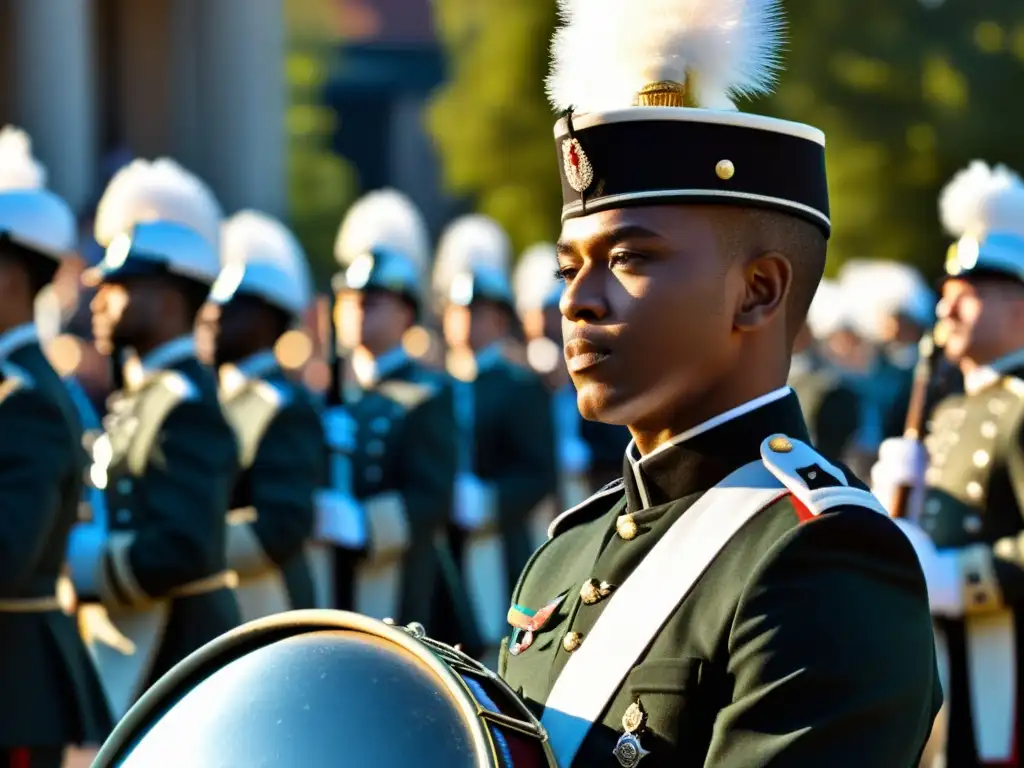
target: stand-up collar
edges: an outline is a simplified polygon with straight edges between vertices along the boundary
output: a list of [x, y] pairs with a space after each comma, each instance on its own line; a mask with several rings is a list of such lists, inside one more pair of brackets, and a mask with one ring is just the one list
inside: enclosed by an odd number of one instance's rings
[[683, 433], [644, 457], [640, 457], [633, 441], [627, 447], [623, 471], [628, 510], [634, 512], [661, 505], [710, 488], [737, 468], [760, 458], [760, 445], [771, 434], [782, 433], [802, 441], [810, 441], [798, 400], [790, 387], [784, 387], [721, 414]]
[[0, 335], [0, 362], [10, 356], [9, 355], [17, 350], [30, 344], [37, 344], [39, 340], [37, 329], [35, 323], [27, 323], [11, 328]]
[[964, 383], [965, 391], [969, 394], [975, 394], [1000, 380], [1004, 376], [1024, 367], [1024, 347], [1004, 356], [982, 367], [977, 368], [965, 376]]

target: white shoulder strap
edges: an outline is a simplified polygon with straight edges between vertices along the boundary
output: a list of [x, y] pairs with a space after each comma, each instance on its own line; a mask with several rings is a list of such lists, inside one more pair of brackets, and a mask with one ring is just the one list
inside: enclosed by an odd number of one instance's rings
[[614, 594], [585, 641], [571, 657], [555, 683], [541, 718], [559, 765], [570, 766], [588, 732], [646, 647], [727, 543], [758, 512], [788, 492], [760, 460], [742, 467], [709, 491], [680, 517]]

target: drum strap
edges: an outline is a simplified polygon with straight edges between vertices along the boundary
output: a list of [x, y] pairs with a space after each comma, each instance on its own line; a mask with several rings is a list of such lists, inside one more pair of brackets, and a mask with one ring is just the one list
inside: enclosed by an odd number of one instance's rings
[[587, 734], [638, 659], [666, 621], [733, 536], [753, 516], [789, 492], [760, 460], [740, 468], [707, 492], [677, 520], [614, 594], [583, 645], [572, 655], [556, 681], [541, 718], [559, 766], [570, 766]]

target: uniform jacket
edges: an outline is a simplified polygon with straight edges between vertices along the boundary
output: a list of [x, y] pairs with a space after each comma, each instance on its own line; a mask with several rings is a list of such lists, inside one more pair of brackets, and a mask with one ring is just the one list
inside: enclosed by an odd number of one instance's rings
[[312, 577], [304, 555], [304, 544], [312, 536], [314, 521], [313, 494], [322, 482], [325, 442], [319, 411], [306, 390], [288, 379], [276, 363], [272, 351], [257, 355], [239, 364], [236, 377], [222, 376], [222, 398], [224, 410], [238, 440], [241, 471], [232, 490], [231, 510], [252, 510], [255, 520], [229, 528], [228, 565], [244, 580], [247, 575], [261, 575], [270, 570], [280, 571], [287, 589], [291, 609], [315, 608]]
[[[0, 530], [0, 602], [53, 597], [64, 565], [68, 534], [77, 517], [86, 457], [81, 445], [82, 427], [62, 381], [45, 358], [31, 326], [23, 326], [0, 337], [0, 481], [0, 506], [4, 521]], [[58, 609], [38, 612], [0, 610], [0, 684], [7, 693], [0, 705], [0, 748], [24, 746], [58, 746], [78, 742], [99, 743], [112, 726], [101, 688], [72, 616]]]
[[356, 498], [363, 501], [387, 492], [397, 492], [401, 495], [409, 528], [410, 543], [402, 562], [401, 611], [397, 619], [404, 621], [426, 621], [438, 583], [440, 563], [436, 539], [447, 521], [452, 501], [457, 449], [451, 382], [446, 374], [433, 371], [404, 356], [380, 371], [377, 380], [346, 399], [348, 410], [356, 425], [355, 449], [352, 458], [352, 489]]
[[[638, 738], [649, 753], [643, 767], [772, 768], [904, 768], [915, 765], [941, 701], [924, 579], [910, 543], [884, 515], [862, 507], [840, 507], [809, 520], [805, 509], [786, 496], [753, 517], [729, 542], [661, 628], [593, 726], [573, 765], [597, 768], [619, 765], [613, 753], [628, 707], [638, 701], [647, 716]], [[505, 644], [499, 672], [539, 714], [571, 652], [587, 644], [587, 635], [614, 593], [663, 534], [705, 492], [732, 471], [760, 457], [760, 442], [777, 432], [808, 440], [796, 396], [787, 395], [712, 427], [693, 430], [686, 438], [639, 461], [627, 454], [623, 479], [553, 525], [551, 540], [534, 555], [513, 595], [514, 606], [532, 612], [565, 596], [527, 649], [515, 654]], [[632, 513], [636, 535], [624, 539], [615, 522], [624, 512]], [[581, 598], [588, 586], [603, 582], [609, 595], [591, 592], [587, 603]]]
[[[1015, 611], [1017, 750], [1023, 746], [1020, 719], [1024, 714], [1024, 515], [1024, 355], [1017, 355], [1019, 362], [975, 387], [968, 378], [969, 393], [946, 398], [934, 411], [926, 440], [930, 461], [926, 476], [927, 489], [920, 524], [940, 550], [959, 551], [966, 567], [965, 607], [968, 617], [983, 617], [1006, 607]], [[975, 743], [964, 620], [940, 619], [936, 622], [947, 643], [950, 666], [947, 761], [950, 766], [979, 766]]]
[[85, 595], [117, 606], [144, 607], [154, 599], [170, 598], [170, 611], [161, 642], [148, 674], [151, 682], [191, 652], [239, 623], [238, 606], [229, 587], [196, 588], [200, 583], [226, 582], [225, 521], [237, 468], [238, 449], [235, 437], [221, 410], [216, 382], [211, 371], [196, 359], [191, 339], [178, 339], [152, 353], [141, 374], [122, 391], [112, 394], [108, 416], [104, 419], [106, 456], [99, 456], [95, 445], [93, 474], [103, 476], [110, 537], [102, 553], [100, 595]]

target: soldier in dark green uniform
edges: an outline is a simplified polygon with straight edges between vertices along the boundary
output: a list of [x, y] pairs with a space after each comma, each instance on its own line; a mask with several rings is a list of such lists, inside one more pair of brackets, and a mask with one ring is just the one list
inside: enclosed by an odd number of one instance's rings
[[243, 211], [224, 223], [221, 246], [224, 269], [214, 285], [204, 314], [214, 338], [215, 358], [221, 372], [221, 396], [224, 409], [238, 439], [241, 473], [233, 489], [227, 541], [227, 566], [240, 575], [236, 595], [245, 621], [288, 610], [315, 607], [314, 586], [303, 549], [314, 528], [313, 492], [323, 484], [326, 449], [319, 411], [308, 391], [285, 376], [275, 354], [275, 344], [287, 342], [285, 334], [299, 323], [313, 296], [306, 256], [292, 234], [280, 223], [254, 211]]
[[190, 652], [239, 623], [238, 607], [231, 589], [237, 579], [225, 564], [225, 519], [237, 465], [238, 446], [220, 408], [216, 381], [211, 371], [197, 360], [192, 332], [195, 318], [220, 268], [216, 245], [220, 221], [219, 207], [202, 183], [170, 160], [136, 161], [115, 175], [101, 200], [96, 221], [96, 240], [107, 247], [105, 257], [90, 279], [101, 284], [92, 305], [96, 343], [108, 351], [130, 348], [134, 353], [125, 357], [124, 388], [112, 395], [104, 433], [92, 445], [91, 481], [105, 491], [107, 518], [78, 524], [71, 539], [70, 571], [82, 601], [81, 623], [114, 713], [118, 718], [151, 683]]
[[531, 535], [530, 518], [541, 502], [557, 491], [557, 461], [550, 395], [538, 375], [507, 353], [511, 327], [515, 320], [511, 287], [505, 274], [492, 266], [480, 266], [470, 249], [464, 270], [453, 275], [443, 319], [445, 338], [450, 348], [448, 369], [459, 381], [456, 391], [456, 413], [459, 424], [461, 456], [452, 515], [452, 546], [472, 603], [472, 610], [484, 642], [496, 650], [504, 631], [504, 613], [512, 588], [535, 545]]
[[0, 711], [0, 765], [33, 768], [60, 768], [66, 746], [73, 744], [99, 744], [112, 725], [100, 684], [74, 624], [73, 607], [58, 600], [69, 532], [76, 521], [86, 457], [81, 447], [82, 427], [68, 393], [41, 350], [33, 318], [33, 303], [40, 290], [52, 281], [64, 256], [75, 246], [74, 216], [64, 201], [44, 189], [45, 171], [32, 159], [28, 137], [12, 128], [0, 130], [0, 435], [0, 508], [4, 512], [0, 574], [0, 683], [6, 693]]
[[917, 549], [927, 580], [947, 698], [947, 711], [933, 737], [934, 748], [948, 766], [1018, 765], [1024, 719], [1024, 547], [1024, 341], [1024, 183], [1007, 171], [975, 163], [950, 183], [963, 189], [955, 197], [968, 226], [951, 253], [939, 308], [940, 326], [936, 335], [945, 338], [945, 354], [963, 370], [966, 393], [944, 399], [934, 410], [924, 444], [904, 437], [884, 442], [871, 479], [881, 499], [891, 498], [894, 487], [907, 485], [925, 488], [912, 505], [908, 521], [900, 521]]
[[823, 281], [819, 287], [808, 313], [808, 319], [795, 340], [788, 382], [799, 399], [813, 445], [827, 457], [843, 460], [859, 426], [859, 401], [855, 391], [839, 368], [825, 358], [818, 346], [819, 340], [824, 338], [831, 320], [825, 313], [838, 313], [839, 306], [838, 288], [830, 282]]
[[[343, 233], [363, 226], [362, 254], [346, 248], [351, 242], [340, 236], [336, 256], [344, 268], [333, 283], [337, 295], [336, 332], [342, 350], [348, 355], [347, 381], [338, 381], [349, 424], [336, 415], [325, 426], [332, 449], [344, 442], [351, 451], [350, 490], [359, 503], [335, 503], [335, 495], [326, 496], [319, 509], [318, 538], [335, 544], [335, 606], [379, 618], [393, 618], [400, 621], [427, 620], [442, 574], [437, 540], [443, 531], [451, 504], [456, 454], [452, 393], [449, 378], [414, 361], [403, 348], [403, 337], [414, 324], [422, 306], [427, 247], [426, 229], [412, 203], [395, 191], [371, 193], [354, 207], [341, 227]], [[349, 439], [341, 440], [341, 431], [350, 431]]]
[[513, 595], [500, 673], [541, 716], [560, 766], [856, 767], [905, 768], [918, 760], [941, 700], [924, 579], [906, 538], [854, 478], [811, 448], [799, 404], [786, 382], [792, 346], [822, 274], [830, 226], [822, 133], [811, 127], [737, 112], [729, 95], [767, 91], [781, 27], [771, 5], [728, 6], [714, 1], [673, 5], [632, 0], [618, 4], [574, 4], [556, 39], [549, 91], [556, 106], [567, 111], [555, 130], [564, 202], [559, 261], [566, 285], [561, 302], [566, 357], [583, 417], [629, 426], [633, 439], [624, 462], [624, 478], [554, 521], [549, 541], [532, 557]]

